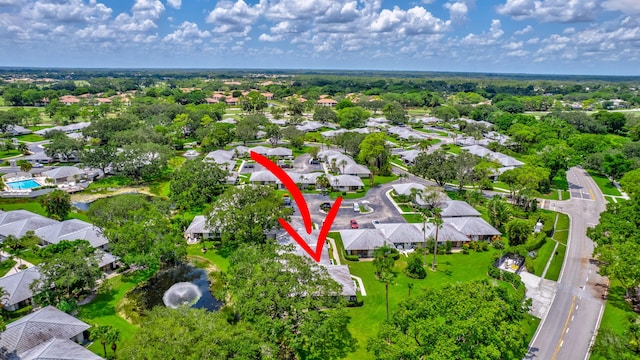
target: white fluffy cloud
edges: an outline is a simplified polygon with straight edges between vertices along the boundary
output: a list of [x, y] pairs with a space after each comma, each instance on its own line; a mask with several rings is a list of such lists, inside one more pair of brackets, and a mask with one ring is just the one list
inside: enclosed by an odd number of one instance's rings
[[191, 46], [195, 44], [201, 44], [203, 40], [211, 36], [210, 32], [205, 30], [203, 31], [199, 29], [198, 25], [192, 22], [186, 21], [181, 24], [178, 27], [175, 31], [167, 35], [163, 38], [163, 42], [174, 43], [183, 45], [187, 46]]
[[636, 14], [640, 13], [640, 1], [636, 0], [606, 0], [602, 2], [602, 7], [607, 10], [614, 11], [618, 11], [629, 14]]
[[529, 33], [532, 31], [533, 31], [533, 27], [531, 25], [527, 25], [526, 27], [520, 30], [514, 32], [514, 35], [519, 36]]
[[479, 35], [471, 33], [464, 37], [461, 42], [465, 45], [482, 46], [493, 45], [497, 43], [504, 33], [501, 26], [501, 21], [493, 18], [488, 32], [484, 32]]
[[469, 10], [467, 5], [465, 1], [458, 1], [451, 3], [449, 2], [444, 4], [444, 7], [449, 10], [450, 18], [455, 21], [462, 21], [466, 20], [467, 14]]
[[180, 8], [182, 4], [182, 0], [167, 0], [167, 5], [175, 9], [180, 9]]
[[262, 4], [258, 4], [254, 6], [250, 6], [242, 0], [235, 1], [237, 2], [223, 1], [219, 2], [206, 18], [206, 22], [214, 25], [213, 31], [219, 33], [226, 33], [239, 36], [246, 36], [261, 13]]
[[577, 22], [590, 22], [595, 20], [598, 11], [600, 7], [598, 0], [508, 0], [504, 3], [496, 8], [499, 14], [510, 16], [517, 20], [532, 19], [545, 23], [552, 22], [572, 23]]

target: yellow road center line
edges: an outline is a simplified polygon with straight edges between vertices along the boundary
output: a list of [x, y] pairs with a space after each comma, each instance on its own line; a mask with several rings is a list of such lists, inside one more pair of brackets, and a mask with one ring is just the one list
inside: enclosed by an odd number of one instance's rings
[[576, 300], [576, 296], [574, 294], [571, 307], [563, 328], [558, 344], [555, 349], [552, 359], [555, 360], [557, 359], [557, 356], [560, 349], [563, 344], [563, 338], [566, 333], [567, 333], [567, 329], [572, 313], [574, 309], [574, 305]]
[[589, 188], [589, 192], [592, 200], [595, 200], [595, 197], [593, 192], [591, 188]]

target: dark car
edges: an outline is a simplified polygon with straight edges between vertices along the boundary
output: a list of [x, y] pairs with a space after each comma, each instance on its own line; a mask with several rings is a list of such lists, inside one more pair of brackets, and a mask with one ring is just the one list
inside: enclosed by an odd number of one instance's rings
[[357, 221], [352, 219], [350, 222], [351, 229], [358, 229], [359, 227]]

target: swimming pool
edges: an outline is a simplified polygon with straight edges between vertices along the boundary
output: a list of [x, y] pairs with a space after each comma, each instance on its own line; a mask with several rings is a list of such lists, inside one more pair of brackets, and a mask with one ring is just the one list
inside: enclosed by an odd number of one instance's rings
[[28, 179], [26, 180], [22, 180], [11, 182], [7, 182], [6, 185], [10, 188], [15, 190], [19, 190], [36, 188], [42, 186], [41, 184], [40, 184], [36, 181], [32, 179]]

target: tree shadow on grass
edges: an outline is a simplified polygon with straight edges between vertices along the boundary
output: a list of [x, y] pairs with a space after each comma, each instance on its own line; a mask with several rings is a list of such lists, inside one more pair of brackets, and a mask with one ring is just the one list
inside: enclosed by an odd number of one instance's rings
[[614, 307], [622, 310], [626, 312], [632, 313], [634, 312], [631, 303], [625, 300], [626, 291], [625, 291], [624, 287], [620, 286], [612, 286], [609, 290], [607, 300], [608, 303]]

